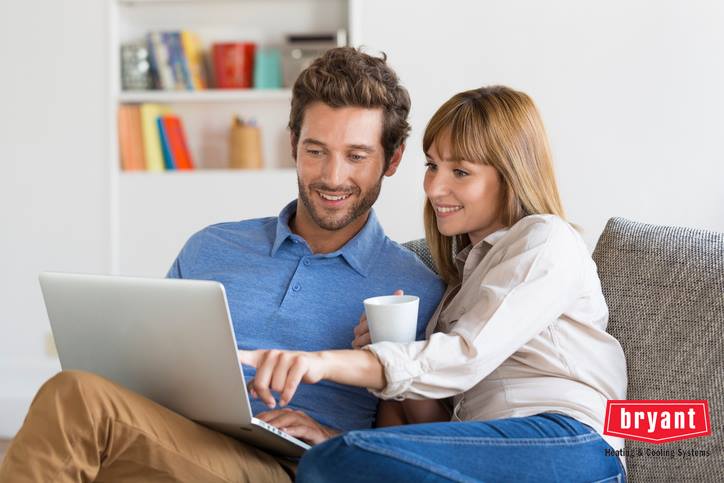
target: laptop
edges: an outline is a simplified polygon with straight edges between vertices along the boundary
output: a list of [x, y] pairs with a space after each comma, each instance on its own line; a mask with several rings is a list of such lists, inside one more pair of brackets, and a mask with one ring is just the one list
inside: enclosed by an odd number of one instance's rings
[[242, 370], [237, 355], [237, 345], [223, 285], [218, 282], [170, 279], [160, 279], [42, 272], [39, 279], [62, 369], [87, 371], [98, 374], [142, 395], [196, 422], [254, 446], [282, 456], [298, 457], [310, 448], [308, 444], [258, 419], [253, 417]]

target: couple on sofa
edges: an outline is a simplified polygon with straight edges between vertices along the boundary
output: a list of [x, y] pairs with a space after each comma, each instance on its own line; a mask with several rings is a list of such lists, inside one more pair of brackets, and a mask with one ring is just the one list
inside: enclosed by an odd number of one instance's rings
[[[329, 50], [300, 75], [294, 86], [290, 117], [291, 147], [298, 175], [298, 197], [276, 217], [213, 225], [192, 236], [173, 264], [168, 276], [217, 280], [225, 284], [244, 371], [250, 382], [255, 416], [314, 446], [298, 462], [275, 456], [200, 425], [97, 375], [61, 371], [40, 388], [0, 470], [0, 481], [307, 481], [623, 481], [624, 464], [605, 450], [623, 448], [623, 440], [602, 435], [607, 399], [625, 399], [626, 367], [620, 344], [605, 331], [608, 314], [595, 266], [581, 237], [565, 218], [555, 179], [547, 138], [536, 107], [526, 94], [504, 87], [485, 87], [456, 94], [435, 112], [424, 131], [425, 235], [440, 278], [425, 267], [415, 256], [386, 237], [372, 210], [385, 176], [393, 176], [401, 161], [409, 128], [410, 98], [385, 60], [348, 47]], [[421, 296], [417, 342], [407, 343], [371, 342], [360, 302], [365, 298], [400, 291]]]

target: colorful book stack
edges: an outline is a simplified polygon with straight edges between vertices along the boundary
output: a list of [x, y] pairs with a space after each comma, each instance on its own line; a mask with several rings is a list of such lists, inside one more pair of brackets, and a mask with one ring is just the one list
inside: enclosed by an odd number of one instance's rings
[[198, 90], [205, 89], [207, 85], [204, 67], [204, 57], [201, 43], [196, 35], [187, 31], [174, 31], [170, 32], [149, 32], [146, 36], [146, 41], [149, 53], [151, 75], [153, 80], [154, 88], [168, 90]]
[[182, 170], [193, 170], [194, 166], [186, 140], [181, 120], [178, 116], [174, 115], [167, 106], [148, 103], [146, 104], [126, 104], [120, 105], [118, 114], [119, 143], [121, 159], [121, 168], [126, 171], [140, 170], [153, 171]]

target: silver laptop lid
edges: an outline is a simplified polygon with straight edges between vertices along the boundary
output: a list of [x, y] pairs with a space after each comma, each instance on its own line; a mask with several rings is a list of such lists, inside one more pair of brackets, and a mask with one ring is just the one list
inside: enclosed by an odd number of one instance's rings
[[252, 415], [236, 350], [236, 343], [223, 286], [218, 282], [54, 273], [45, 272], [40, 275], [40, 282], [62, 368], [66, 370], [83, 370], [99, 374], [151, 399], [193, 420], [209, 425], [250, 425]]

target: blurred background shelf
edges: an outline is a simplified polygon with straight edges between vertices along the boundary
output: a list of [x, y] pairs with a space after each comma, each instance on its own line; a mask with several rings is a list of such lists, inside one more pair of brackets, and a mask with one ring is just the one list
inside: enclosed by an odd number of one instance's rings
[[[287, 126], [290, 111], [292, 79], [284, 79], [283, 88], [260, 89], [122, 90], [121, 45], [144, 43], [149, 32], [189, 32], [196, 35], [207, 57], [204, 64], [211, 79], [209, 50], [217, 42], [252, 42], [259, 48], [282, 48], [290, 35], [345, 33], [352, 45], [359, 6], [355, 0], [108, 0], [109, 4], [109, 71], [110, 139], [108, 167], [110, 171], [110, 272], [162, 277], [180, 248], [192, 233], [211, 223], [273, 215], [296, 196], [297, 184]], [[195, 169], [191, 171], [122, 171], [119, 153], [117, 109], [127, 104], [158, 104], [167, 108], [182, 121], [189, 153]], [[259, 128], [263, 166], [262, 170], [230, 170], [230, 129], [236, 117]]]

